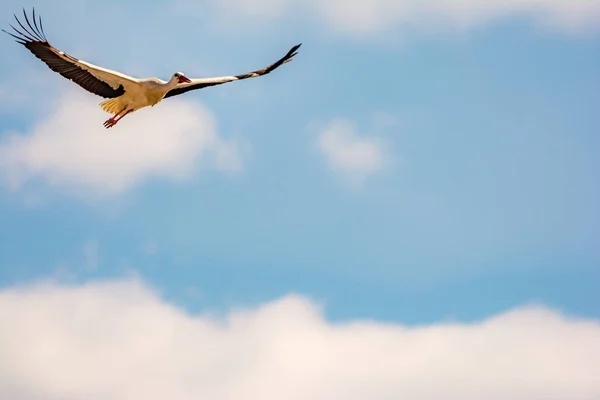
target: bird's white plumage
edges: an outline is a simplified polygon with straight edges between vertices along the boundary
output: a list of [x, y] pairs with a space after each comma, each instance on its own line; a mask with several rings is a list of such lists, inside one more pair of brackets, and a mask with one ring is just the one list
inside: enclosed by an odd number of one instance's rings
[[132, 84], [139, 82], [139, 79], [134, 78], [116, 71], [110, 70], [76, 58], [72, 57], [67, 54], [52, 47], [51, 50], [64, 60], [73, 64], [87, 71], [98, 79], [109, 84], [114, 89], [118, 89], [121, 84], [125, 89]]
[[218, 84], [231, 82], [240, 79], [234, 76], [220, 76], [222, 77], [202, 78], [190, 78], [191, 82], [187, 83], [182, 83], [176, 86], [179, 88], [184, 88], [200, 84]]
[[[156, 78], [140, 79], [127, 83], [124, 94], [118, 97], [104, 101], [99, 105], [106, 111], [112, 114], [119, 115], [129, 112], [133, 112], [148, 106], [153, 106], [161, 101], [169, 90], [177, 86], [178, 82], [178, 78], [174, 76], [170, 81], [166, 82]], [[101, 72], [104, 74], [107, 72]], [[113, 79], [118, 80], [118, 78]]]

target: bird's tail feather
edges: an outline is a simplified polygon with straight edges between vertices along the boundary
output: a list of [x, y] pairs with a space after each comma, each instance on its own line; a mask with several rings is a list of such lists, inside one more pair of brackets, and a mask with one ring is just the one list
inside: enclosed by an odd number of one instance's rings
[[100, 105], [104, 111], [111, 114], [115, 114], [115, 115], [123, 111], [124, 106], [123, 105], [120, 98], [119, 97], [106, 100], [100, 103]]

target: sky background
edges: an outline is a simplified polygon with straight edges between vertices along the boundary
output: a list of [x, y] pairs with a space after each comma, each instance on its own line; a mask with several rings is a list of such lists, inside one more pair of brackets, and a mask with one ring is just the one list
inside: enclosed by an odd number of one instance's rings
[[[139, 303], [156, 322], [164, 307], [185, 320], [173, 324], [173, 332], [188, 332], [186, 324], [247, 308], [257, 337], [283, 339], [319, 353], [306, 337], [341, 324], [347, 327], [348, 343], [323, 334], [340, 348], [327, 372], [340, 367], [339, 355], [361, 348], [355, 356], [378, 363], [377, 340], [352, 326], [366, 323], [399, 358], [414, 351], [401, 336], [404, 328], [415, 334], [415, 349], [432, 349], [419, 328], [427, 325], [454, 352], [453, 334], [463, 346], [468, 334], [443, 332], [448, 321], [464, 330], [481, 328], [492, 317], [492, 338], [477, 331], [486, 350], [505, 338], [517, 357], [534, 344], [565, 370], [539, 372], [528, 385], [497, 394], [516, 399], [550, 398], [591, 399], [600, 397], [600, 387], [591, 377], [600, 375], [600, 181], [600, 113], [600, 1], [523, 0], [519, 1], [285, 1], [277, 0], [163, 1], [149, 7], [139, 2], [66, 1], [59, 4], [41, 0], [36, 5], [51, 44], [75, 57], [137, 77], [168, 78], [177, 70], [192, 78], [238, 74], [266, 66], [302, 42], [295, 60], [266, 76], [186, 93], [130, 115], [112, 129], [105, 130], [101, 123], [110, 116], [98, 107], [100, 100], [55, 73], [3, 33], [0, 48], [0, 322], [9, 328], [4, 343], [32, 344], [23, 329], [56, 330], [52, 340], [80, 339], [88, 319], [64, 311], [91, 298], [88, 313], [109, 326], [125, 321], [137, 330], [125, 308]], [[107, 375], [105, 392], [81, 382], [81, 391], [39, 379], [37, 397], [25, 390], [37, 370], [0, 362], [0, 393], [19, 399], [77, 398], [81, 393], [109, 393], [120, 399], [164, 392], [125, 390]], [[335, 377], [363, 377], [364, 391], [332, 384], [318, 394], [330, 399], [352, 393], [360, 398], [437, 398], [430, 385], [396, 386], [397, 376], [340, 369]], [[257, 389], [231, 372], [249, 366], [229, 354], [232, 347], [221, 337], [214, 353], [230, 386]], [[491, 378], [481, 377], [482, 393], [470, 386], [439, 385], [458, 398], [479, 398], [508, 375], [492, 369]], [[201, 393], [213, 398], [237, 398], [229, 389], [165, 385], [165, 392], [183, 399]], [[5, 344], [4, 350], [50, 373], [51, 358], [37, 358], [36, 346], [20, 352]], [[2, 28], [7, 28], [23, 4], [10, 0], [1, 3]], [[315, 330], [297, 337], [270, 327], [297, 315], [292, 325]], [[519, 336], [527, 328], [551, 336], [546, 347], [539, 339]], [[259, 398], [276, 398], [289, 389], [284, 380]], [[247, 331], [234, 324], [223, 329], [229, 341]], [[476, 372], [489, 361], [484, 354], [467, 362]], [[565, 357], [583, 372], [567, 377]], [[186, 363], [188, 373], [212, 367]], [[386, 328], [401, 330], [398, 337], [385, 337]], [[322, 398], [313, 393], [299, 391], [298, 398]], [[281, 365], [298, 365], [292, 353]], [[567, 342], [563, 355], [555, 354], [563, 339]], [[178, 353], [166, 344], [162, 357]], [[126, 351], [118, 357], [142, 361]], [[439, 350], [440, 361], [453, 357]], [[425, 367], [422, 376], [436, 377]]]

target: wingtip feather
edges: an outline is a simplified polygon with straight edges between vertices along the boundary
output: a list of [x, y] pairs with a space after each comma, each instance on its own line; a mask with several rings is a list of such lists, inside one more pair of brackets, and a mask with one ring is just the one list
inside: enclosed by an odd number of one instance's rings
[[43, 30], [41, 19], [42, 18], [38, 16], [40, 26], [38, 26], [35, 16], [35, 8], [33, 8], [33, 25], [31, 22], [24, 7], [22, 9], [25, 21], [28, 28], [20, 21], [18, 17], [14, 13], [13, 15], [18, 24], [22, 30], [22, 31], [16, 28], [11, 24], [8, 25], [14, 30], [15, 34], [10, 33], [4, 30], [3, 31], [17, 39], [19, 44], [26, 44], [32, 42], [37, 42], [48, 43]]

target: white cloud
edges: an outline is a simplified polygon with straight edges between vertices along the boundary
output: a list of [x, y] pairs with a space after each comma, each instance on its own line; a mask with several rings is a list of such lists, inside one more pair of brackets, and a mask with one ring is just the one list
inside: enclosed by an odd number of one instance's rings
[[422, 30], [441, 29], [469, 29], [502, 19], [514, 17], [528, 17], [538, 24], [554, 29], [571, 33], [589, 29], [597, 29], [600, 23], [600, 0], [428, 0], [330, 0], [326, 1], [314, 0], [227, 0], [218, 4], [217, 9], [228, 15], [242, 14], [247, 17], [264, 21], [280, 17], [286, 13], [295, 17], [303, 11], [316, 18], [321, 20], [328, 29], [351, 35], [368, 35], [380, 33], [392, 28], [404, 28]]
[[217, 133], [213, 115], [199, 104], [179, 99], [169, 99], [152, 108], [144, 109], [129, 115], [113, 128], [106, 130], [101, 124], [110, 116], [101, 110], [95, 97], [73, 90], [62, 98], [56, 100], [56, 108], [50, 116], [33, 126], [29, 133], [4, 132], [0, 141], [0, 170], [6, 183], [14, 190], [21, 188], [27, 181], [42, 177], [49, 185], [81, 195], [106, 197], [118, 194], [147, 179], [158, 177], [179, 180], [189, 177], [199, 165], [213, 168], [226, 174], [241, 170], [241, 162], [234, 142], [225, 142]]
[[91, 283], [80, 286], [56, 286], [51, 284], [2, 290], [0, 299], [0, 398], [20, 400], [89, 400], [236, 399], [373, 399], [550, 400], [591, 400], [600, 398], [600, 324], [595, 320], [572, 319], [552, 310], [536, 307], [517, 309], [474, 324], [447, 323], [416, 327], [357, 320], [336, 325], [325, 320], [319, 307], [304, 297], [290, 296], [250, 309], [230, 311], [227, 315], [190, 315], [166, 302], [135, 280], [117, 282]]
[[334, 169], [342, 173], [350, 182], [360, 184], [370, 175], [383, 169], [384, 165], [384, 158], [383, 145], [378, 139], [372, 138], [362, 137], [357, 133], [355, 125], [346, 120], [339, 119], [331, 122], [319, 135], [317, 139], [317, 146], [326, 158], [330, 166]]

